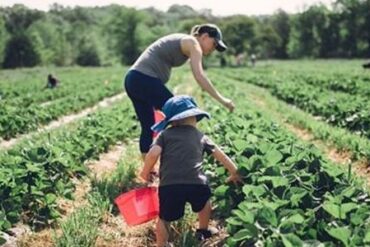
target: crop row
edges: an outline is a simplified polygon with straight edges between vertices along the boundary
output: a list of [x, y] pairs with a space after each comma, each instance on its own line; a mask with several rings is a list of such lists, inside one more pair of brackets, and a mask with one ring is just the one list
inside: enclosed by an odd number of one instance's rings
[[217, 75], [226, 78], [232, 78], [241, 82], [246, 82], [267, 88], [273, 95], [310, 113], [323, 119], [332, 125], [348, 129], [363, 136], [370, 138], [370, 104], [366, 97], [361, 95], [352, 95], [345, 93], [331, 91], [327, 89], [305, 83], [299, 80], [285, 80], [285, 77], [277, 77], [270, 73], [260, 74], [256, 74], [240, 71], [240, 73], [235, 73], [235, 71], [230, 70], [222, 73], [215, 71]]
[[0, 136], [4, 139], [9, 139], [19, 134], [27, 133], [35, 130], [39, 127], [48, 123], [64, 115], [79, 111], [87, 107], [90, 107], [106, 97], [116, 94], [121, 91], [121, 88], [116, 86], [113, 87], [107, 86], [96, 90], [94, 89], [82, 92], [56, 100], [47, 105], [43, 106], [32, 104], [27, 107], [23, 107], [20, 105], [10, 105], [5, 102], [0, 102]]
[[21, 220], [35, 227], [41, 226], [50, 223], [59, 215], [56, 202], [59, 196], [70, 197], [73, 190], [72, 178], [86, 174], [87, 170], [84, 164], [86, 160], [97, 158], [99, 154], [108, 150], [109, 146], [126, 138], [132, 137], [137, 127], [128, 101], [117, 104], [113, 107], [92, 114], [80, 121], [75, 128], [66, 127], [30, 141], [26, 142], [11, 150], [0, 154], [0, 230], [5, 230], [15, 223]]
[[362, 61], [349, 60], [317, 60], [309, 61], [311, 60], [303, 61], [304, 60], [296, 61], [292, 60], [290, 61], [274, 61], [266, 65], [268, 66], [258, 66], [248, 73], [260, 75], [263, 74], [273, 74], [276, 78], [280, 78], [284, 80], [289, 80], [298, 81], [301, 83], [310, 84], [322, 88], [328, 89], [334, 92], [337, 91], [354, 95], [370, 96], [370, 89], [368, 85], [370, 81], [369, 71], [362, 69], [361, 65]]
[[216, 187], [215, 193], [217, 210], [220, 215], [226, 218], [227, 227], [230, 237], [227, 241], [227, 246], [251, 246], [255, 245], [268, 246], [317, 246], [321, 244], [328, 246], [364, 246], [370, 244], [370, 198], [369, 194], [352, 174], [351, 170], [345, 170], [327, 161], [315, 147], [302, 143], [285, 130], [258, 111], [250, 108], [244, 94], [234, 86], [226, 85], [229, 95], [234, 94], [239, 111], [231, 115], [213, 105], [206, 106], [213, 116], [206, 129], [217, 143], [221, 143], [228, 154], [236, 160], [243, 178], [244, 184], [239, 186], [223, 184], [228, 174], [223, 167], [215, 168], [212, 158], [208, 160], [208, 169], [213, 170], [212, 186]]
[[286, 80], [289, 80], [291, 77], [293, 81], [298, 81], [318, 87], [327, 89], [332, 91], [336, 91], [346, 93], [353, 95], [361, 95], [365, 97], [370, 97], [370, 89], [369, 85], [370, 81], [369, 77], [364, 77], [339, 74], [330, 75], [324, 74], [312, 74], [302, 73], [300, 74], [286, 75]]
[[121, 87], [122, 76], [121, 76], [125, 69], [116, 67], [118, 68], [90, 69], [92, 68], [68, 68], [58, 69], [58, 74], [57, 76], [61, 83], [55, 90], [45, 89], [47, 72], [45, 68], [31, 69], [26, 69], [18, 71], [13, 70], [9, 71], [5, 70], [0, 72], [0, 101], [4, 102], [8, 105], [29, 106], [30, 104], [48, 102], [68, 96], [81, 94], [83, 92], [93, 89], [98, 90], [107, 86], [107, 85], [112, 86]]

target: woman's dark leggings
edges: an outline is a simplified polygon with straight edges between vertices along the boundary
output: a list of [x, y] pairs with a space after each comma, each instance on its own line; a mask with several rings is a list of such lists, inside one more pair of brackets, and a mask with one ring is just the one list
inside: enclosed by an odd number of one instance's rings
[[126, 75], [124, 84], [127, 94], [131, 100], [135, 109], [136, 114], [140, 122], [141, 126], [140, 145], [140, 149], [141, 153], [147, 153], [149, 150], [153, 140], [153, 133], [150, 127], [155, 123], [154, 116], [154, 109], [161, 109], [165, 103], [169, 98], [173, 97], [173, 95], [167, 88], [162, 81], [157, 78], [146, 75], [138, 71], [134, 70], [130, 70]]

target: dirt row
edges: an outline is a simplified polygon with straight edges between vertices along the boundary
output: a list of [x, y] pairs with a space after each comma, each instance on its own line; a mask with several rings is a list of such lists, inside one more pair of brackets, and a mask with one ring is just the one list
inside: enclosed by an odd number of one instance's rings
[[[130, 243], [126, 246], [152, 246], [147, 244], [153, 241], [153, 235], [154, 223], [150, 222], [134, 228], [128, 227], [120, 215], [113, 215], [108, 212], [100, 226], [100, 232], [95, 246], [101, 247], [106, 246], [110, 246], [114, 247], [123, 246], [123, 243]], [[139, 154], [127, 153], [127, 150], [132, 150], [134, 145], [137, 149], [137, 142], [133, 142], [130, 144], [119, 144], [113, 147], [106, 153], [101, 154], [98, 160], [90, 162], [86, 164], [92, 173], [91, 176], [100, 179], [111, 174], [115, 170], [120, 159], [127, 157], [137, 159], [137, 162], [141, 162]], [[76, 189], [74, 193], [74, 200], [60, 199], [58, 203], [62, 213], [61, 222], [74, 212], [75, 210], [83, 208], [87, 203], [86, 195], [91, 191], [91, 181], [87, 178], [83, 180], [75, 180]], [[54, 231], [60, 232], [58, 228], [49, 228], [43, 230], [40, 232], [28, 232], [18, 236], [16, 245], [9, 245], [9, 246], [31, 247], [35, 246], [52, 247], [53, 245], [52, 235]]]
[[13, 146], [20, 141], [25, 139], [30, 138], [36, 134], [34, 133], [40, 133], [54, 129], [72, 122], [82, 118], [86, 116], [91, 113], [95, 112], [99, 108], [104, 108], [108, 107], [119, 100], [123, 99], [126, 95], [126, 93], [122, 93], [120, 94], [106, 98], [99, 102], [94, 106], [85, 109], [78, 113], [63, 116], [45, 126], [41, 127], [35, 131], [27, 134], [20, 135], [15, 138], [8, 140], [4, 140], [0, 138], [0, 149], [4, 150], [9, 149]]
[[[334, 163], [342, 165], [346, 168], [351, 164], [352, 170], [357, 176], [362, 178], [366, 183], [368, 188], [370, 188], [370, 168], [368, 165], [368, 161], [364, 160], [353, 161], [351, 158], [354, 155], [349, 151], [344, 151], [338, 149], [334, 146], [321, 140], [316, 139], [312, 133], [306, 129], [296, 125], [290, 123], [284, 115], [280, 113], [275, 111], [274, 113], [278, 116], [279, 121], [285, 128], [291, 132], [300, 139], [306, 142], [314, 145], [321, 150], [326, 157]], [[257, 105], [266, 111], [271, 111], [272, 107], [269, 107], [262, 97], [255, 95], [254, 94], [251, 98]]]

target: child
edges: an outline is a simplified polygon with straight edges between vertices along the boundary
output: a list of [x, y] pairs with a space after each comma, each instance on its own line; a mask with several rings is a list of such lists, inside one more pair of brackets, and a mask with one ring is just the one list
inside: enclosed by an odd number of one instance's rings
[[207, 178], [201, 169], [204, 151], [213, 155], [213, 157], [224, 165], [231, 175], [227, 181], [241, 182], [241, 179], [237, 172], [237, 167], [229, 157], [206, 136], [196, 128], [197, 121], [199, 121], [205, 117], [210, 118], [208, 113], [199, 109], [193, 99], [189, 96], [175, 96], [167, 100], [162, 110], [165, 115], [165, 119], [158, 123], [152, 126], [153, 131], [160, 131], [166, 128], [171, 123], [171, 127], [163, 131], [150, 149], [145, 158], [145, 163], [140, 176], [146, 181], [150, 181], [151, 173], [159, 157], [160, 157], [160, 178], [159, 191], [160, 213], [156, 228], [157, 247], [165, 247], [169, 237], [169, 222], [180, 219], [184, 214], [184, 209], [186, 202], [190, 202], [193, 212], [198, 212], [199, 228], [196, 232], [197, 239], [202, 240], [211, 237], [212, 233], [208, 227], [211, 211], [211, 204], [210, 200], [211, 192], [207, 182]]

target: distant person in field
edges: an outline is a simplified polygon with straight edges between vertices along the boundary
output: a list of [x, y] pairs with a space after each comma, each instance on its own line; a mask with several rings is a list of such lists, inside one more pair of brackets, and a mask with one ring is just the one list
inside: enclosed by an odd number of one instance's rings
[[209, 55], [215, 50], [222, 52], [226, 50], [227, 48], [222, 39], [222, 34], [219, 28], [213, 24], [202, 24], [193, 27], [190, 35], [181, 33], [171, 34], [163, 37], [154, 42], [145, 50], [129, 70], [125, 77], [125, 88], [128, 95], [132, 102], [141, 125], [140, 146], [140, 150], [143, 156], [147, 153], [152, 143], [152, 138], [153, 134], [150, 128], [154, 123], [154, 109], [161, 109], [166, 101], [174, 96], [165, 85], [170, 77], [172, 67], [182, 66], [189, 59], [193, 75], [200, 87], [206, 91], [216, 100], [231, 111], [233, 111], [235, 106], [232, 100], [225, 97], [215, 89], [211, 81], [205, 74], [202, 64], [202, 60], [203, 56]]
[[[203, 119], [210, 117], [208, 113], [198, 108], [192, 97], [185, 95], [171, 97], [162, 108], [166, 118], [153, 126], [152, 129], [158, 132], [162, 131], [145, 157], [144, 166], [139, 176], [146, 181], [150, 181], [154, 167], [160, 156], [160, 161], [159, 174], [160, 178], [159, 191], [159, 217], [156, 227], [156, 237], [157, 247], [167, 246], [169, 236], [170, 222], [178, 220], [184, 216], [185, 205], [188, 201], [191, 205], [193, 212], [198, 213], [199, 227], [196, 231], [195, 235], [197, 239], [201, 241], [208, 238], [217, 233], [217, 229], [209, 227], [209, 221], [212, 209], [210, 200], [211, 192], [207, 182], [207, 178], [202, 169], [203, 157], [204, 152], [211, 155], [227, 169], [230, 175], [227, 181], [231, 181], [235, 183], [242, 182], [241, 178], [237, 171], [237, 167], [234, 163], [210, 138], [197, 129], [197, 122]], [[167, 125], [171, 125], [170, 127], [166, 129]]]
[[244, 66], [245, 54], [243, 53], [238, 53], [240, 54], [236, 55], [235, 59], [236, 61], [236, 65], [237, 67]]
[[256, 55], [255, 54], [251, 54], [250, 60], [251, 62], [252, 67], [255, 67], [256, 63]]
[[366, 63], [361, 66], [365, 69], [370, 69], [370, 62]]
[[51, 74], [50, 73], [47, 77], [47, 83], [45, 88], [50, 88], [52, 89], [58, 86], [60, 82], [59, 81], [58, 79]]

